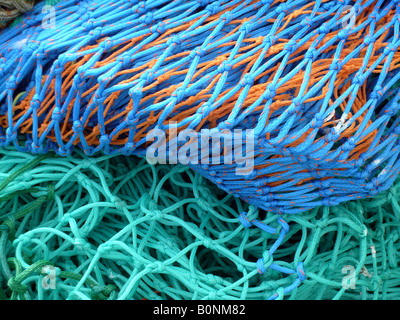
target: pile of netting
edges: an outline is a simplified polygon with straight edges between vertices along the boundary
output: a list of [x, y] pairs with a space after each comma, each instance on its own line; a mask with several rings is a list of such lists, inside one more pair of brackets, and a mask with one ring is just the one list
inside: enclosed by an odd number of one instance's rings
[[[399, 102], [399, 0], [360, 1], [298, 0], [234, 0], [174, 0], [137, 1], [133, 0], [63, 0], [51, 9], [44, 10], [45, 1], [40, 2], [14, 26], [3, 29], [0, 35], [0, 146], [14, 145], [18, 150], [44, 154], [51, 150], [65, 156], [77, 148], [90, 156], [102, 151], [106, 154], [145, 155], [150, 143], [146, 138], [153, 129], [166, 132], [166, 141], [181, 146], [195, 142], [172, 137], [168, 131], [175, 125], [178, 131], [209, 129], [216, 133], [238, 130], [251, 130], [254, 143], [254, 170], [239, 176], [235, 170], [244, 164], [229, 160], [224, 150], [229, 143], [222, 144], [215, 164], [199, 155], [191, 158], [190, 166], [224, 190], [260, 208], [278, 213], [298, 213], [321, 205], [330, 206], [349, 200], [369, 197], [389, 188], [399, 173]], [[172, 149], [169, 143], [166, 147], [169, 157]]]
[[258, 209], [221, 190], [199, 174], [182, 165], [150, 165], [143, 158], [118, 156], [95, 156], [89, 158], [79, 151], [68, 157], [31, 155], [8, 148], [0, 150], [0, 299], [175, 299], [400, 299], [399, 233], [400, 219], [400, 180], [388, 190], [373, 198], [352, 201], [333, 207], [319, 207], [298, 215], [278, 215]]
[[12, 22], [20, 17], [20, 15], [31, 10], [34, 5], [34, 0], [0, 0], [0, 28], [12, 24]]

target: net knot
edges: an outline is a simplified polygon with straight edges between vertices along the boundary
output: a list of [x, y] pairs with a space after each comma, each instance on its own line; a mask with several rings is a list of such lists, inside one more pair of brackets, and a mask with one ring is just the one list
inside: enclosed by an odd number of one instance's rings
[[99, 45], [99, 47], [103, 49], [105, 52], [109, 52], [113, 46], [113, 42], [111, 38], [108, 37], [102, 41]]
[[277, 14], [283, 13], [287, 13], [288, 11], [288, 7], [286, 3], [282, 3], [275, 8], [277, 9], [275, 9]]
[[208, 249], [209, 249], [213, 250], [215, 247], [213, 243], [213, 240], [210, 238], [206, 238], [204, 239], [203, 240], [203, 246], [207, 248]]
[[210, 3], [212, 4], [208, 4], [205, 9], [212, 15], [216, 15], [220, 10], [220, 6], [219, 5], [215, 3]]
[[202, 119], [208, 116], [212, 110], [212, 109], [209, 103], [207, 102], [205, 102], [198, 110], [196, 113], [198, 113]]
[[323, 229], [330, 223], [326, 220], [318, 220], [314, 223], [317, 228]]
[[364, 44], [368, 45], [373, 44], [376, 42], [376, 39], [373, 37], [369, 35], [366, 35], [363, 40]]
[[265, 37], [264, 37], [263, 41], [263, 45], [267, 48], [271, 48], [275, 43], [277, 38], [274, 36], [270, 35]]
[[32, 235], [28, 233], [29, 234], [23, 234], [19, 235], [17, 239], [15, 240], [15, 244], [20, 243], [24, 244], [29, 243], [32, 239]]
[[253, 180], [257, 177], [258, 173], [259, 172], [255, 169], [253, 169], [253, 171], [245, 176], [247, 180]]
[[8, 286], [10, 290], [19, 294], [23, 294], [26, 292], [27, 288], [27, 287], [20, 282], [15, 280], [15, 278], [10, 278], [7, 283]]
[[197, 201], [197, 205], [202, 209], [206, 211], [208, 211], [211, 207], [209, 203], [209, 202], [202, 198], [198, 198]]
[[17, 136], [17, 133], [14, 129], [13, 131], [10, 127], [6, 129], [6, 137], [8, 141], [13, 141], [15, 140]]
[[335, 142], [340, 138], [340, 134], [337, 129], [336, 130], [333, 126], [333, 128], [331, 128], [330, 132], [325, 136], [325, 140], [329, 143], [330, 142]]
[[192, 273], [188, 278], [189, 281], [192, 285], [197, 286], [199, 281], [199, 279], [196, 275], [195, 273]]
[[17, 86], [17, 84], [15, 76], [10, 76], [6, 83], [6, 89], [11, 90], [15, 90]]
[[167, 40], [166, 45], [169, 46], [173, 44], [178, 45], [178, 46], [182, 44], [182, 42], [183, 42], [181, 38], [178, 34], [174, 34]]
[[162, 34], [164, 33], [166, 29], [165, 24], [164, 22], [161, 22], [157, 24], [150, 27], [150, 32], [152, 33], [154, 33], [158, 32], [156, 33]]
[[196, 56], [202, 57], [207, 53], [206, 48], [205, 50], [202, 46], [198, 46], [193, 50], [192, 50], [190, 54], [192, 59], [193, 58]]
[[252, 31], [253, 27], [252, 23], [248, 21], [244, 21], [246, 22], [243, 22], [241, 26], [239, 28], [239, 32], [244, 33], [246, 35], [250, 33]]
[[146, 14], [139, 18], [139, 22], [144, 24], [149, 25], [153, 23], [154, 21], [154, 14], [151, 12], [147, 12]]
[[226, 23], [224, 24], [229, 24], [231, 21], [233, 16], [231, 12], [229, 11], [221, 15], [220, 19]]
[[99, 140], [100, 144], [103, 145], [109, 145], [111, 141], [111, 139], [110, 139], [108, 134], [105, 134], [101, 136]]
[[131, 57], [130, 59], [129, 55], [125, 54], [120, 56], [117, 59], [117, 60], [121, 65], [124, 70], [125, 68], [131, 61]]
[[129, 155], [133, 152], [135, 151], [136, 147], [136, 143], [134, 142], [127, 142], [123, 148], [122, 147], [121, 153], [124, 155]]
[[125, 208], [127, 204], [126, 203], [126, 202], [122, 200], [118, 197], [116, 196], [114, 196], [110, 199], [111, 201], [117, 209], [121, 209]]
[[270, 266], [273, 262], [272, 256], [270, 255], [268, 251], [265, 251], [263, 255], [263, 257], [258, 259], [256, 265], [257, 265], [257, 269], [260, 274], [263, 274], [266, 270], [266, 268]]
[[[151, 82], [154, 78], [154, 71], [150, 69], [151, 70], [146, 70], [140, 77], [140, 79], [144, 80], [146, 84]], [[131, 92], [135, 93], [141, 90], [135, 89], [137, 90], [134, 90]]]
[[30, 151], [34, 154], [44, 153], [43, 152], [44, 149], [43, 146], [36, 143], [37, 142], [32, 142], [30, 145]]
[[80, 164], [81, 168], [86, 170], [87, 169], [91, 168], [92, 165], [96, 164], [96, 162], [90, 158], [86, 158], [88, 159], [84, 159]]
[[72, 129], [75, 133], [79, 133], [83, 132], [84, 128], [82, 125], [81, 121], [79, 120], [75, 120], [73, 123]]
[[[353, 7], [355, 14], [359, 15], [362, 11], [362, 5], [361, 7], [360, 3], [357, 3], [353, 5]], [[395, 2], [397, 1], [395, 0], [394, 0]]]
[[105, 255], [107, 253], [112, 249], [112, 245], [108, 244], [110, 243], [104, 242], [106, 243], [103, 243], [97, 247], [97, 253], [101, 256]]
[[138, 7], [141, 9], [140, 12], [145, 12], [148, 8], [146, 6], [146, 1], [141, 1], [138, 3]]
[[382, 279], [378, 276], [380, 275], [374, 274], [371, 278], [371, 280], [372, 288], [369, 288], [373, 291], [376, 291], [379, 287], [381, 283]]
[[176, 99], [176, 102], [179, 102], [183, 100], [186, 94], [184, 89], [180, 88], [177, 88], [172, 94], [171, 96]]
[[197, 0], [197, 2], [198, 2], [200, 6], [207, 6], [209, 4], [210, 0]]
[[312, 25], [312, 20], [309, 16], [305, 16], [307, 17], [304, 17], [300, 23], [301, 28], [302, 27], [305, 27], [310, 28]]
[[289, 232], [290, 228], [288, 224], [284, 219], [280, 218], [278, 218], [278, 223], [281, 225], [284, 232], [286, 235]]
[[373, 11], [373, 12], [369, 14], [369, 18], [370, 18], [375, 21], [377, 21], [377, 20], [379, 13], [377, 11]]
[[232, 65], [227, 61], [226, 60], [224, 61], [218, 66], [217, 71], [220, 73], [227, 72], [225, 71], [230, 71], [232, 69]]
[[164, 263], [160, 261], [156, 261], [147, 266], [154, 272], [157, 273], [164, 273], [166, 268]]
[[101, 36], [103, 31], [101, 27], [97, 27], [95, 28], [88, 33], [91, 35], [91, 40], [93, 41], [97, 41]]
[[323, 116], [319, 113], [317, 113], [311, 123], [311, 128], [317, 129], [315, 128], [321, 128], [324, 122]]
[[267, 185], [269, 182], [269, 178], [264, 176], [260, 177], [256, 180], [253, 182], [254, 186], [258, 188], [262, 187], [267, 186]]
[[263, 95], [265, 99], [270, 100], [268, 99], [273, 99], [276, 95], [276, 86], [272, 84], [269, 84], [266, 89], [266, 90]]
[[136, 127], [137, 121], [139, 120], [135, 117], [135, 113], [131, 111], [132, 112], [129, 112], [125, 120], [126, 124], [130, 127]]
[[59, 107], [55, 107], [52, 113], [52, 120], [55, 121], [60, 122], [63, 118], [61, 114], [61, 109]]
[[208, 296], [210, 300], [216, 300], [218, 296], [218, 292], [214, 290], [213, 290], [209, 292]]
[[269, 202], [270, 201], [275, 199], [275, 197], [273, 193], [271, 193], [271, 187], [267, 185], [265, 185], [261, 187], [261, 194], [266, 195]]
[[329, 69], [331, 71], [338, 71], [342, 68], [342, 64], [340, 60], [335, 60], [337, 61], [334, 61], [330, 64]]
[[330, 31], [330, 29], [328, 25], [326, 24], [328, 23], [323, 23], [318, 29], [319, 33], [322, 34], [328, 34]]
[[77, 14], [82, 17], [85, 16], [88, 11], [88, 7], [86, 6], [79, 6], [77, 10]]
[[55, 61], [54, 66], [53, 72], [55, 76], [60, 75], [61, 75], [63, 71], [64, 67], [63, 69], [63, 64], [61, 63], [62, 59], [63, 61], [62, 56], [61, 56]]
[[317, 50], [313, 47], [310, 47], [305, 54], [305, 59], [308, 59], [313, 61], [317, 59], [318, 55], [318, 54]]
[[289, 40], [284, 47], [284, 51], [285, 49], [289, 54], [293, 54], [297, 49], [297, 43], [293, 38]]
[[242, 81], [240, 81], [241, 86], [243, 87], [248, 86], [252, 86], [254, 82], [254, 76], [249, 73], [247, 73], [243, 76]]
[[342, 41], [347, 40], [349, 36], [349, 29], [342, 29], [342, 31], [341, 29], [337, 35], [338, 39]]
[[79, 174], [77, 177], [77, 181], [80, 185], [86, 189], [90, 189], [92, 185], [92, 183], [90, 179], [85, 175], [83, 174]]
[[343, 146], [342, 149], [343, 151], [348, 152], [353, 151], [356, 146], [355, 140], [352, 136], [351, 138], [349, 138]]
[[78, 251], [83, 252], [87, 252], [91, 247], [90, 243], [89, 243], [84, 239], [79, 237], [74, 239], [74, 244]]
[[69, 220], [74, 218], [72, 216], [70, 213], [66, 213], [61, 217], [60, 222], [62, 225], [70, 222], [69, 221]]
[[45, 199], [46, 201], [50, 201], [54, 200], [55, 196], [55, 186], [53, 184], [49, 184], [47, 187], [47, 194]]
[[358, 74], [354, 76], [352, 80], [352, 84], [358, 85], [362, 85], [365, 81], [365, 78], [360, 74]]
[[151, 215], [152, 215], [151, 220], [155, 220], [158, 221], [164, 218], [164, 214], [161, 210], [157, 209], [153, 209]]
[[69, 148], [70, 149], [65, 149], [65, 147], [64, 146], [60, 146], [57, 150], [57, 153], [62, 156], [64, 157], [70, 155], [71, 153], [71, 149]]
[[304, 264], [305, 263], [302, 262], [298, 263], [296, 270], [299, 280], [302, 282], [306, 279], [306, 275], [304, 269]]
[[39, 48], [41, 47], [37, 44], [37, 43], [33, 41], [29, 41], [25, 47], [28, 52], [33, 53]]
[[356, 166], [359, 167], [363, 166], [365, 162], [366, 157], [365, 153], [361, 153], [359, 156], [359, 157], [356, 161]]
[[203, 246], [208, 249], [214, 250], [215, 248], [214, 242], [213, 239], [209, 238], [205, 238], [203, 241]]
[[378, 100], [379, 99], [383, 96], [382, 87], [383, 86], [377, 85], [371, 93], [370, 95], [370, 99], [374, 99]]
[[323, 197], [327, 197], [333, 194], [333, 191], [331, 189], [325, 188], [327, 189], [320, 189], [319, 192], [322, 198]]
[[332, 198], [328, 196], [329, 197], [324, 197], [321, 201], [324, 206], [330, 206], [334, 205], [333, 203], [335, 202]]
[[390, 106], [389, 105], [388, 109], [386, 109], [384, 114], [387, 116], [391, 117], [395, 115], [398, 111], [399, 106], [398, 104], [394, 104]]
[[253, 225], [252, 224], [248, 218], [247, 217], [247, 213], [245, 212], [243, 212], [239, 214], [239, 220], [244, 227], [245, 228], [249, 228]]
[[384, 52], [385, 55], [389, 55], [390, 53], [394, 53], [396, 52], [398, 48], [399, 47], [392, 43], [390, 43], [385, 47]]

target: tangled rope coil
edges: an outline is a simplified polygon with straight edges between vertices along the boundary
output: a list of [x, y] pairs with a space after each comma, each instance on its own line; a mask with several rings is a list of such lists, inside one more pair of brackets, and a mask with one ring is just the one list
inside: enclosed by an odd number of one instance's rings
[[[183, 166], [151, 165], [136, 157], [112, 156], [97, 156], [89, 158], [81, 153], [74, 153], [72, 157], [34, 156], [7, 148], [1, 151], [0, 164], [0, 271], [0, 296], [4, 299], [187, 299], [399, 299], [400, 270], [396, 253], [400, 246], [399, 230], [400, 222], [400, 181], [396, 182], [389, 190], [373, 198], [348, 202], [335, 207], [317, 207], [301, 215], [276, 215], [256, 208], [222, 191], [200, 175]], [[44, 285], [53, 271], [54, 287]], [[346, 286], [345, 276], [352, 281]]]

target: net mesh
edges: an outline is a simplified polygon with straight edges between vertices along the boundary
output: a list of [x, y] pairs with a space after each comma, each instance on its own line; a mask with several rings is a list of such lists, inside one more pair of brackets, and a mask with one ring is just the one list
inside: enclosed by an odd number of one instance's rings
[[396, 299], [400, 298], [400, 269], [398, 264], [400, 207], [398, 200], [400, 196], [399, 180], [388, 190], [370, 199], [355, 200], [333, 207], [318, 207], [298, 215], [285, 214], [281, 216], [257, 208], [221, 190], [199, 174], [184, 166], [152, 165], [137, 157], [111, 156], [95, 156], [89, 158], [79, 151], [68, 157], [48, 156], [36, 156], [3, 147], [0, 154], [1, 287], [0, 294], [3, 299], [123, 299], [185, 299]]
[[180, 133], [185, 129], [213, 129], [218, 132], [237, 129], [253, 129], [255, 142], [255, 170], [243, 177], [234, 173], [239, 164], [207, 165], [199, 159], [191, 167], [227, 191], [260, 208], [279, 213], [297, 213], [321, 205], [330, 206], [352, 199], [369, 197], [387, 189], [398, 176], [399, 90], [399, 2], [394, 0], [364, 1], [290, 0], [236, 1], [167, 1], [163, 0], [151, 1], [118, 0], [111, 2], [94, 0], [78, 1], [62, 1], [47, 12], [42, 10], [45, 3], [39, 3], [12, 28], [3, 29], [0, 34], [0, 98], [0, 147], [12, 144], [19, 150], [43, 153], [54, 150], [61, 155], [69, 155], [76, 146], [90, 156], [102, 150], [105, 154], [144, 155], [149, 144], [145, 138], [152, 129], [167, 131], [174, 121]]
[[[400, 299], [398, 255], [400, 218], [398, 169], [399, 99], [399, 0], [332, 1], [322, 0], [202, 1], [66, 0], [38, 2], [31, 11], [0, 32], [0, 155], [0, 299], [122, 299]], [[187, 129], [221, 131], [252, 128], [255, 141], [255, 169], [246, 176], [236, 175], [237, 163], [228, 164], [151, 165], [142, 158], [150, 146], [146, 138], [153, 128], [167, 132], [173, 122], [180, 133]], [[184, 144], [167, 135], [169, 153], [173, 144]], [[13, 0], [16, 6], [25, 1]]]

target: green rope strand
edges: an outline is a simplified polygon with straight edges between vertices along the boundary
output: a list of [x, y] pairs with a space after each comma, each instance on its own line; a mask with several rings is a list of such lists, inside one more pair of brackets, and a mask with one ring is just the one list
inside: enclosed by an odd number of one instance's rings
[[16, 170], [0, 183], [0, 193], [4, 189], [17, 177], [23, 173], [28, 171], [33, 168], [38, 164], [45, 159], [50, 157], [52, 155], [47, 154], [45, 155], [41, 155], [37, 157], [36, 157], [28, 163], [24, 165], [20, 168]]

